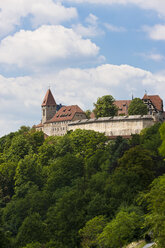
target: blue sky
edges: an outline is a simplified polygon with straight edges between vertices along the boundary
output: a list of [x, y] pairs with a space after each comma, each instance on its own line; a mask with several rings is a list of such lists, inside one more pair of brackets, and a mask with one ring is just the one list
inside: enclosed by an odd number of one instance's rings
[[93, 103], [97, 101], [97, 97], [107, 94], [113, 95], [115, 99], [131, 99], [132, 94], [136, 97], [143, 97], [145, 90], [150, 94], [158, 94], [165, 100], [165, 0], [159, 0], [57, 0], [6, 0], [0, 2], [0, 125], [0, 136], [16, 130], [22, 125], [32, 125], [40, 122], [41, 116], [41, 103], [50, 84], [56, 102], [68, 105], [77, 104], [84, 110], [93, 108]]

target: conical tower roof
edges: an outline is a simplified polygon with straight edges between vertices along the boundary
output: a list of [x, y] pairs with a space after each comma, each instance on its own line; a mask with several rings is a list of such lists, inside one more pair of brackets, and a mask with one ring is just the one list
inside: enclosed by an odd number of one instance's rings
[[50, 89], [48, 89], [44, 98], [43, 102], [41, 106], [43, 107], [44, 106], [49, 106], [47, 105], [52, 106], [56, 105], [55, 99], [54, 98]]

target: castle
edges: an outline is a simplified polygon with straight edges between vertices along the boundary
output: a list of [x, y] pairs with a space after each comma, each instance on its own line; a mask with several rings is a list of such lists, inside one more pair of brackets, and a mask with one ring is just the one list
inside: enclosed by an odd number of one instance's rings
[[114, 138], [118, 136], [128, 137], [132, 134], [140, 133], [142, 129], [153, 125], [157, 121], [163, 121], [165, 115], [163, 109], [163, 102], [161, 98], [157, 95], [148, 95], [146, 93], [142, 99], [148, 108], [148, 115], [142, 116], [138, 115], [132, 116], [128, 116], [128, 108], [132, 100], [120, 100], [113, 102], [118, 108], [118, 116], [112, 117], [105, 117], [96, 119], [93, 113], [91, 114], [91, 118], [87, 119], [85, 112], [77, 105], [66, 106], [58, 105], [55, 100], [50, 89], [48, 89], [45, 96], [41, 106], [42, 110], [42, 120], [40, 124], [34, 126], [36, 130], [42, 131], [48, 136], [61, 136], [65, 135], [69, 131], [79, 129], [93, 130], [104, 133], [111, 138]]

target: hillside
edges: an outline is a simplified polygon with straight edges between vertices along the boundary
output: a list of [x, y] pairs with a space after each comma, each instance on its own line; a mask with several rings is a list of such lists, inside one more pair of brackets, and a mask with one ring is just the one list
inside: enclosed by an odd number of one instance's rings
[[86, 130], [77, 130], [69, 133], [62, 137], [50, 137], [45, 140], [43, 132], [37, 132], [27, 127], [22, 127], [16, 132], [0, 138], [0, 248], [77, 248], [97, 247], [106, 248], [121, 248], [139, 239], [156, 240], [159, 248], [164, 248], [165, 240], [164, 236], [165, 200], [165, 124], [157, 124], [142, 131], [140, 135], [133, 135], [131, 139], [127, 140], [120, 137], [112, 141], [108, 140], [103, 134]]

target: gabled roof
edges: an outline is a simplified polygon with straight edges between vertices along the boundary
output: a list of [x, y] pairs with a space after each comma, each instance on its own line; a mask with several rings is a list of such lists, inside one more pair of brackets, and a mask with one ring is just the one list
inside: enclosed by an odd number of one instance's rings
[[46, 122], [47, 123], [57, 122], [66, 121], [71, 121], [77, 112], [78, 113], [82, 114], [85, 112], [77, 105], [73, 105], [69, 106], [65, 106], [61, 107], [59, 111], [56, 113], [52, 119]]
[[44, 98], [43, 102], [41, 106], [49, 106], [47, 105], [52, 106], [56, 105], [56, 103], [52, 94], [51, 90], [49, 89], [48, 89]]
[[128, 108], [131, 102], [131, 100], [117, 100], [113, 103], [118, 107], [118, 114], [128, 114]]
[[158, 111], [163, 111], [163, 102], [159, 95], [149, 95], [146, 94], [143, 96], [143, 100], [147, 99], [145, 100], [150, 100], [155, 107]]

